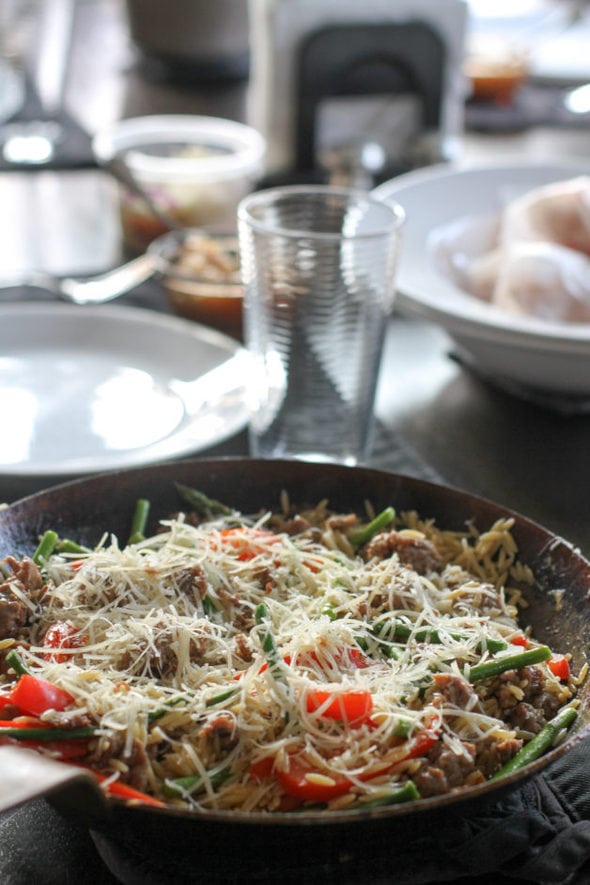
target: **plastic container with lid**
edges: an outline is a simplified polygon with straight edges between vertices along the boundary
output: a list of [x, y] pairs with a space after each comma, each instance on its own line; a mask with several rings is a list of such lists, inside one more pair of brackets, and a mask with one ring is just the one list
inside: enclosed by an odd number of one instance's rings
[[[121, 153], [135, 177], [162, 209], [186, 227], [208, 227], [212, 225], [218, 230], [235, 231], [237, 204], [253, 187], [264, 172], [265, 140], [255, 129], [237, 122], [220, 118], [186, 115], [159, 115], [124, 119], [96, 135], [92, 144], [99, 163]], [[123, 186], [119, 188], [123, 240], [127, 249], [134, 252], [143, 251], [153, 239], [166, 231], [140, 199]]]

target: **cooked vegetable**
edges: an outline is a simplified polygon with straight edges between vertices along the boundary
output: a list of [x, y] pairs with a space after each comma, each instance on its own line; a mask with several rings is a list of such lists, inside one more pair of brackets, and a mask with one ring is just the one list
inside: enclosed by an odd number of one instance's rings
[[291, 756], [285, 769], [277, 768], [276, 775], [284, 791], [291, 797], [305, 801], [320, 802], [328, 802], [349, 792], [356, 781], [362, 783], [381, 777], [407, 761], [425, 756], [437, 741], [437, 736], [431, 732], [423, 731], [414, 738], [410, 739], [389, 754], [388, 761], [352, 775], [347, 775], [334, 771], [325, 772], [316, 770], [298, 756]]
[[40, 715], [49, 710], [62, 711], [74, 704], [74, 698], [67, 692], [44, 679], [24, 673], [20, 678], [11, 692], [11, 702], [22, 712], [32, 715]]
[[41, 538], [38, 546], [32, 557], [35, 564], [42, 566], [49, 557], [56, 546], [58, 539], [58, 534], [52, 530], [47, 530]]
[[362, 807], [365, 809], [393, 804], [398, 804], [416, 800], [421, 798], [420, 794], [415, 785], [410, 779], [397, 789], [364, 803]]
[[16, 719], [6, 721], [0, 721], [0, 738], [7, 738], [20, 741], [31, 741], [43, 743], [59, 741], [76, 741], [82, 739], [87, 739], [95, 735], [96, 729], [92, 727], [83, 727], [70, 729], [52, 728], [41, 723], [34, 725], [24, 723], [20, 726]]
[[231, 515], [232, 511], [229, 507], [222, 503], [205, 495], [203, 492], [180, 483], [176, 482], [175, 486], [183, 503], [184, 503], [202, 517], [210, 519], [217, 516]]
[[522, 750], [518, 753], [498, 771], [492, 777], [496, 779], [509, 774], [524, 767], [538, 758], [549, 749], [564, 730], [570, 727], [577, 717], [577, 710], [573, 707], [568, 706], [560, 710], [558, 714], [549, 722], [545, 725], [543, 729], [525, 745]]
[[373, 707], [373, 699], [370, 691], [366, 689], [350, 689], [343, 691], [320, 689], [309, 689], [306, 694], [306, 707], [308, 712], [317, 714], [328, 719], [332, 719], [341, 721], [352, 727], [357, 727], [369, 721], [369, 715]]
[[364, 545], [379, 532], [392, 523], [395, 517], [395, 510], [391, 507], [387, 507], [376, 516], [366, 525], [351, 534], [350, 539], [351, 543], [358, 547]]
[[87, 547], [69, 539], [59, 539], [56, 544], [55, 550], [59, 553], [74, 553], [78, 554], [91, 552], [90, 548]]
[[[198, 794], [204, 791], [206, 787], [206, 778], [200, 774], [196, 774], [174, 779], [166, 783], [164, 790], [165, 795], [175, 798], [184, 793]], [[229, 769], [224, 769], [213, 774], [209, 775], [207, 779], [212, 787], [219, 787], [230, 775]]]
[[568, 659], [565, 655], [552, 655], [548, 662], [547, 666], [554, 676], [563, 681], [567, 681], [570, 677], [570, 667]]
[[137, 500], [133, 516], [128, 544], [134, 544], [144, 540], [145, 534], [150, 508], [150, 503], [146, 498], [141, 498]]
[[98, 782], [102, 784], [104, 791], [115, 797], [160, 808], [165, 807], [164, 803], [147, 794], [136, 789], [118, 780], [112, 780], [93, 770], [89, 770]]
[[[407, 640], [411, 637], [417, 642], [440, 643], [442, 640], [436, 628], [422, 627], [415, 628], [408, 624], [395, 621], [391, 625], [385, 620], [375, 625], [374, 630], [377, 635], [398, 640]], [[508, 648], [508, 643], [504, 640], [491, 637], [484, 637], [483, 644], [488, 651], [497, 652]], [[451, 639], [459, 641], [469, 639], [468, 635], [454, 632], [449, 634]]]
[[219, 534], [222, 547], [235, 552], [239, 560], [244, 562], [266, 552], [270, 546], [279, 542], [276, 534], [263, 530], [240, 526], [221, 530]]
[[81, 636], [77, 628], [70, 622], [57, 622], [49, 627], [45, 634], [43, 642], [44, 646], [56, 650], [46, 653], [45, 660], [61, 663], [68, 660], [70, 656], [66, 653], [57, 651], [58, 650], [76, 649], [81, 647], [88, 642], [87, 636]]
[[6, 662], [15, 672], [18, 675], [28, 674], [30, 672], [21, 657], [15, 649], [11, 649], [6, 655]]
[[265, 603], [260, 603], [255, 610], [255, 622], [259, 625], [264, 625], [265, 629], [262, 638], [262, 649], [265, 655], [269, 670], [275, 679], [282, 681], [284, 680], [284, 675], [282, 671], [282, 663], [272, 631], [269, 625], [268, 611]]
[[551, 657], [551, 650], [546, 646], [537, 646], [521, 653], [494, 658], [474, 666], [470, 668], [468, 677], [470, 682], [474, 682], [496, 676], [509, 670], [518, 669], [547, 660]]

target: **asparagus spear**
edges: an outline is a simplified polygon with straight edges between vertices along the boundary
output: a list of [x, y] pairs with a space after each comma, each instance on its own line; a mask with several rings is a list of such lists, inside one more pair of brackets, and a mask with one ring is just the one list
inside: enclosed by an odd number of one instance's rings
[[[169, 781], [164, 785], [163, 792], [167, 797], [172, 798], [177, 797], [184, 792], [189, 792], [194, 795], [204, 791], [205, 787], [205, 782], [203, 778], [200, 774], [195, 774], [182, 777]], [[211, 775], [210, 780], [211, 784], [214, 789], [222, 785], [225, 780], [230, 776], [231, 772], [229, 768], [225, 768]]]
[[229, 515], [233, 512], [229, 507], [222, 503], [205, 495], [203, 492], [180, 483], [176, 482], [175, 486], [183, 502], [189, 506], [201, 516], [206, 518], [210, 518], [214, 516]]
[[27, 675], [31, 675], [30, 671], [16, 650], [12, 648], [6, 655], [6, 662], [15, 672], [19, 676], [26, 674]]
[[[441, 641], [438, 631], [434, 628], [426, 626], [415, 629], [410, 625], [404, 623], [394, 622], [391, 638], [397, 640], [407, 640], [412, 634], [416, 641], [421, 642], [440, 643]], [[509, 644], [503, 640], [491, 637], [485, 637], [482, 644], [491, 652], [497, 652], [506, 649]], [[375, 631], [378, 636], [385, 632], [389, 633], [387, 621], [383, 621], [375, 626]], [[454, 639], [459, 641], [463, 639], [467, 638], [465, 634], [453, 632], [448, 634]]]
[[134, 544], [144, 540], [147, 523], [150, 507], [150, 502], [144, 498], [139, 498], [136, 503], [131, 526], [128, 544]]
[[546, 646], [538, 646], [516, 654], [498, 657], [474, 666], [469, 669], [468, 680], [474, 682], [491, 677], [496, 676], [508, 670], [520, 668], [547, 660], [551, 657], [551, 650]]
[[420, 799], [421, 797], [419, 792], [413, 781], [409, 780], [396, 789], [375, 799], [360, 803], [351, 810], [358, 811], [359, 808], [364, 809], [400, 803]]
[[275, 640], [268, 621], [268, 613], [265, 603], [260, 603], [255, 610], [255, 618], [256, 624], [265, 624], [265, 631], [262, 641], [262, 649], [266, 658], [270, 672], [274, 678], [283, 681], [283, 676], [281, 666], [281, 662]]
[[33, 556], [33, 560], [38, 566], [42, 566], [54, 550], [58, 540], [58, 533], [52, 530], [47, 530], [43, 535]]
[[89, 553], [91, 552], [90, 548], [83, 546], [72, 540], [68, 539], [62, 539], [58, 541], [56, 548], [57, 552], [62, 553]]
[[391, 524], [395, 517], [395, 511], [393, 507], [387, 507], [376, 516], [367, 524], [350, 535], [350, 540], [353, 545], [359, 547], [365, 544], [375, 535], [387, 526]]
[[68, 729], [64, 728], [38, 727], [14, 727], [4, 726], [0, 728], [0, 737], [9, 738], [13, 740], [30, 740], [42, 742], [63, 741], [86, 739], [95, 735], [96, 731], [94, 727], [89, 726]]
[[568, 706], [561, 709], [554, 718], [547, 723], [535, 737], [530, 740], [520, 751], [490, 778], [495, 779], [521, 769], [542, 755], [553, 743], [562, 730], [568, 728], [573, 722], [577, 716], [577, 708]]

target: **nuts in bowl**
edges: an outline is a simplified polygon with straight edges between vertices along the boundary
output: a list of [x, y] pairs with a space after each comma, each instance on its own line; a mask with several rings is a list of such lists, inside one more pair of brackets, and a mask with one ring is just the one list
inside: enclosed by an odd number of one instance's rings
[[242, 317], [242, 288], [240, 273], [237, 237], [232, 234], [216, 234], [197, 229], [190, 229], [185, 232], [173, 232], [157, 239], [149, 247], [148, 251], [152, 254], [156, 271], [162, 279], [169, 305], [177, 314], [215, 328], [237, 339], [241, 339], [243, 334]]

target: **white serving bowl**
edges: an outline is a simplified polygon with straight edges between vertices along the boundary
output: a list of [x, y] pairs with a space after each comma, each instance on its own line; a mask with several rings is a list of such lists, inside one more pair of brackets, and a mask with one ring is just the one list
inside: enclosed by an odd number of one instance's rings
[[590, 397], [590, 323], [553, 322], [506, 312], [463, 291], [445, 261], [445, 253], [449, 240], [460, 234], [463, 248], [472, 255], [482, 254], [490, 244], [492, 223], [505, 205], [516, 197], [542, 185], [590, 173], [590, 163], [574, 162], [522, 163], [465, 167], [440, 165], [402, 175], [377, 187], [373, 193], [382, 200], [399, 202], [407, 213], [398, 274], [398, 307], [400, 312], [421, 317], [442, 326], [453, 340], [457, 354], [486, 375], [511, 388], [581, 398]]

